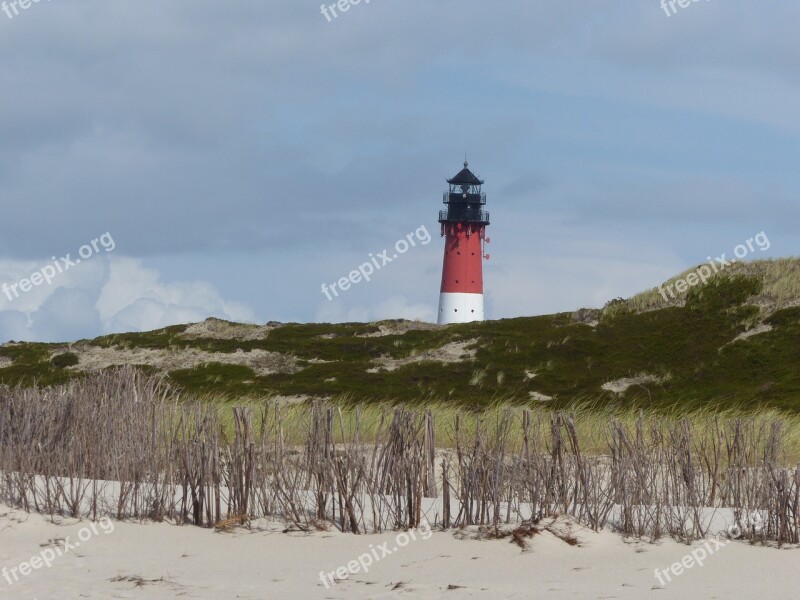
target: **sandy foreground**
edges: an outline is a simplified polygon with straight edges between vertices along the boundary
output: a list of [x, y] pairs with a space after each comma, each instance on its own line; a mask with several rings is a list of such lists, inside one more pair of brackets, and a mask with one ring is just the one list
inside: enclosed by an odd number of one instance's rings
[[[576, 525], [572, 531], [581, 544], [574, 547], [548, 531], [530, 538], [525, 551], [508, 539], [476, 539], [476, 528], [461, 533], [416, 531], [416, 539], [397, 537], [397, 533], [363, 536], [330, 532], [288, 532], [278, 523], [262, 521], [247, 529], [224, 532], [160, 523], [101, 522], [92, 529], [89, 523], [25, 513], [0, 505], [0, 569], [0, 598], [20, 600], [141, 598], [262, 599], [504, 598], [602, 598], [791, 599], [800, 598], [800, 550], [754, 547], [742, 542], [730, 542], [721, 547], [706, 543], [708, 554], [702, 566], [694, 565], [661, 587], [653, 571], [668, 568], [704, 544], [682, 545], [670, 540], [655, 544], [627, 541], [611, 531], [596, 533]], [[370, 553], [374, 564], [326, 588], [320, 578], [320, 571], [330, 572]]]

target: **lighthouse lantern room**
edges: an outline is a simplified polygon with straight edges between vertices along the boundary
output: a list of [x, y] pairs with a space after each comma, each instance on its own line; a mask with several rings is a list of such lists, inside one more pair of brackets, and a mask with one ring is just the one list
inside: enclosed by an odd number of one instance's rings
[[445, 210], [440, 211], [441, 234], [445, 239], [445, 246], [438, 318], [438, 324], [464, 323], [484, 320], [482, 261], [489, 256], [484, 254], [484, 244], [489, 241], [484, 232], [489, 223], [489, 213], [485, 211], [486, 195], [481, 189], [484, 181], [473, 175], [466, 160], [463, 169], [448, 181], [449, 190], [444, 193]]

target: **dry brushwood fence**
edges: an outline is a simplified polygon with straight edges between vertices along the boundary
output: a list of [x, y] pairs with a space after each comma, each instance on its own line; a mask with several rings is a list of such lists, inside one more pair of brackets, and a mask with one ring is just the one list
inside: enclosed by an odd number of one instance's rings
[[[263, 406], [234, 408], [201, 402], [183, 402], [160, 380], [127, 368], [95, 375], [59, 389], [0, 389], [0, 501], [30, 511], [96, 519], [108, 515], [118, 518], [162, 520], [219, 528], [263, 517], [281, 518], [307, 531], [330, 523], [344, 531], [365, 533], [418, 526], [424, 518], [436, 528], [533, 522], [550, 515], [569, 514], [595, 531], [610, 525], [628, 536], [651, 539], [669, 536], [684, 542], [708, 536], [714, 509], [730, 510], [745, 539], [756, 542], [800, 543], [800, 466], [789, 468], [783, 460], [786, 432], [782, 423], [721, 417], [700, 428], [686, 420], [652, 417], [628, 424], [610, 418], [600, 452], [585, 453], [590, 440], [580, 439], [573, 414], [512, 409], [496, 411], [492, 420], [468, 411], [453, 417], [446, 451], [437, 444], [433, 413], [388, 405], [368, 424], [360, 409], [315, 404], [300, 408], [265, 400]], [[755, 511], [766, 517], [757, 529], [746, 516]]]

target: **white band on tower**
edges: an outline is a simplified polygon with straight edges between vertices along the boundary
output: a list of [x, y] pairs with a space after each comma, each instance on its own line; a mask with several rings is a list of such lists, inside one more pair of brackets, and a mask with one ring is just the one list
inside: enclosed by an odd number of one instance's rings
[[463, 293], [441, 293], [439, 303], [438, 324], [443, 325], [457, 323], [464, 323], [476, 321], [482, 321], [484, 318], [484, 299], [483, 294]]

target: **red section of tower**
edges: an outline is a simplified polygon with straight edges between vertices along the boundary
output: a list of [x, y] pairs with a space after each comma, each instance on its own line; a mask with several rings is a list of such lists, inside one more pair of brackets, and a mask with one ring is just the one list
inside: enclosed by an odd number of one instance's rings
[[483, 239], [485, 235], [485, 226], [466, 223], [442, 223], [442, 234], [446, 237], [441, 288], [441, 293], [464, 293], [483, 294], [482, 260], [483, 256]]

